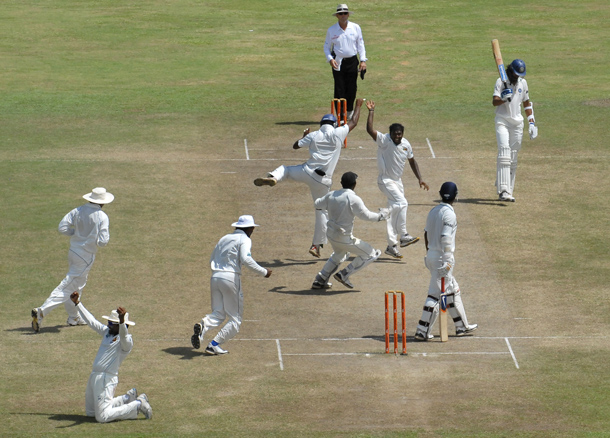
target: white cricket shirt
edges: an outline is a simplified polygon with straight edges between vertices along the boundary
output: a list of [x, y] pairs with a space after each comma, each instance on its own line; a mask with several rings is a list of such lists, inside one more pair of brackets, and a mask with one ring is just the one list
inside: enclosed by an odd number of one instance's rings
[[60, 222], [57, 230], [62, 234], [70, 236], [71, 249], [77, 252], [84, 251], [91, 254], [96, 254], [98, 247], [102, 247], [107, 245], [109, 241], [109, 220], [107, 215], [101, 210], [101, 206], [96, 204], [88, 203], [69, 211]]
[[316, 200], [314, 204], [317, 209], [328, 210], [328, 227], [335, 231], [348, 235], [352, 234], [354, 222], [354, 218], [357, 217], [363, 220], [374, 221], [378, 221], [380, 217], [380, 213], [374, 213], [368, 210], [361, 199], [355, 192], [350, 189], [342, 189], [330, 192], [323, 197]]
[[426, 222], [425, 231], [427, 232], [428, 246], [428, 251], [437, 251], [442, 253], [446, 252], [442, 246], [441, 239], [442, 236], [450, 236], [451, 240], [451, 252], [455, 252], [455, 236], [457, 228], [457, 219], [452, 205], [444, 203], [440, 203], [429, 212]]
[[376, 143], [378, 144], [377, 159], [378, 169], [380, 178], [388, 178], [397, 181], [401, 179], [407, 159], [411, 159], [414, 157], [411, 144], [403, 137], [400, 145], [396, 145], [391, 138], [389, 133], [383, 134], [377, 131]]
[[340, 67], [342, 59], [352, 57], [358, 54], [360, 62], [367, 61], [365, 47], [361, 29], [358, 24], [348, 21], [346, 29], [342, 29], [338, 22], [328, 29], [324, 45], [324, 52], [328, 63], [333, 57], [331, 51], [335, 53], [335, 59]]
[[[513, 96], [510, 102], [506, 102], [503, 104], [496, 107], [496, 115], [514, 123], [518, 123], [523, 121], [523, 117], [521, 111], [521, 106], [523, 102], [529, 100], [529, 93], [527, 81], [519, 76], [517, 84], [508, 84], [508, 87], [513, 89]], [[504, 85], [500, 78], [497, 78], [495, 86], [493, 96], [501, 97], [501, 93], [504, 89]]]
[[345, 125], [335, 128], [331, 125], [323, 124], [318, 131], [311, 132], [301, 139], [297, 143], [300, 148], [305, 147], [309, 147], [310, 158], [305, 164], [313, 170], [318, 168], [325, 172], [327, 177], [332, 178], [336, 166], [346, 137], [349, 133], [349, 127]]
[[213, 251], [210, 260], [211, 268], [213, 272], [225, 272], [241, 274], [243, 264], [257, 273], [263, 276], [267, 275], [267, 270], [256, 263], [251, 254], [251, 240], [242, 229], [237, 229], [231, 234], [227, 234], [220, 239]]

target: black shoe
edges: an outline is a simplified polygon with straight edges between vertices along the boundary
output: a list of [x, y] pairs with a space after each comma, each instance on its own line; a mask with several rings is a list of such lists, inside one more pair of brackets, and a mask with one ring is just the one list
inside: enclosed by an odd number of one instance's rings
[[202, 327], [201, 323], [198, 323], [194, 325], [194, 333], [191, 339], [192, 346], [196, 349], [200, 349], [200, 340], [199, 335], [200, 335], [202, 331]]

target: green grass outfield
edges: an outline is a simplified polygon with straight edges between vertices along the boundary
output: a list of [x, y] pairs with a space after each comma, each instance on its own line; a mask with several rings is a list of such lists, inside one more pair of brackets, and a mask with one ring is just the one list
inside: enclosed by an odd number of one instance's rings
[[[336, 3], [316, 1], [225, 1], [5, 0], [0, 3], [0, 298], [0, 330], [0, 436], [201, 436], [610, 437], [609, 292], [610, 85], [608, 80], [610, 7], [607, 1], [543, 1], [509, 4], [489, 1], [371, 1], [348, 3], [363, 30], [369, 60], [367, 78], [359, 83], [359, 96], [376, 100], [376, 127], [383, 131], [393, 121], [403, 122], [432, 194], [419, 193], [409, 169], [405, 173], [410, 225], [420, 230], [442, 180], [455, 179], [460, 187], [458, 249], [467, 309], [481, 327], [477, 339], [449, 341], [446, 349], [479, 351], [481, 343], [510, 338], [520, 367], [490, 356], [445, 355], [433, 343], [409, 345], [414, 355], [405, 358], [287, 355], [301, 348], [314, 352], [323, 337], [358, 338], [366, 344], [348, 341], [337, 347], [359, 353], [381, 351], [382, 314], [368, 292], [314, 297], [304, 291], [321, 265], [306, 254], [311, 226], [310, 196], [299, 186], [279, 185], [276, 192], [254, 188], [251, 180], [278, 165], [305, 162], [305, 156], [289, 149], [305, 127], [312, 127], [329, 108], [333, 80], [321, 49]], [[105, 210], [110, 218], [111, 243], [99, 252], [82, 301], [97, 317], [122, 304], [136, 322], [134, 351], [121, 367], [119, 392], [135, 386], [150, 395], [154, 419], [100, 425], [84, 417], [84, 390], [99, 340], [88, 327], [66, 328], [63, 308], [50, 314], [40, 335], [31, 334], [29, 310], [40, 305], [65, 274], [68, 240], [56, 232], [58, 221], [95, 186], [104, 186], [117, 197]], [[236, 218], [247, 211], [263, 222], [253, 239], [255, 259], [275, 270], [270, 280], [245, 275], [246, 311], [241, 333], [229, 346], [232, 354], [211, 360], [193, 352], [189, 344], [192, 324], [209, 309], [208, 258], [214, 244]], [[491, 99], [496, 72], [489, 41], [498, 37], [505, 61], [524, 58], [540, 137], [533, 142], [526, 138], [520, 155], [515, 204], [498, 205], [494, 189], [496, 144]], [[363, 285], [412, 282], [408, 317], [418, 319], [428, 279], [421, 265], [422, 245], [418, 243], [401, 264], [383, 263], [369, 270]], [[365, 130], [366, 109], [336, 171], [355, 170], [362, 176], [362, 195], [370, 209], [381, 203], [375, 183], [374, 151]], [[356, 224], [364, 239], [384, 244], [379, 226]], [[282, 338], [286, 369], [279, 371], [274, 341]], [[426, 138], [437, 152], [438, 160], [429, 159]], [[252, 160], [245, 160], [244, 139]]]

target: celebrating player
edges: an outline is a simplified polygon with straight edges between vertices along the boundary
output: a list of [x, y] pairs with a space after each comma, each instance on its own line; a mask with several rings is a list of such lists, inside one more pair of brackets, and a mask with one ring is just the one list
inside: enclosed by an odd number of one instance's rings
[[[293, 144], [293, 149], [309, 147], [310, 159], [301, 165], [287, 166], [280, 166], [263, 178], [254, 179], [254, 184], [258, 186], [268, 185], [273, 187], [276, 183], [286, 179], [304, 183], [309, 186], [313, 200], [319, 199], [329, 192], [332, 184], [332, 176], [338, 161], [343, 143], [347, 136], [357, 125], [363, 100], [359, 98], [356, 103], [356, 109], [352, 118], [346, 125], [338, 126], [336, 117], [331, 114], [324, 115], [320, 122], [320, 127], [318, 131], [310, 132], [309, 128], [304, 130], [302, 138]], [[315, 230], [312, 244], [309, 251], [315, 257], [320, 257], [320, 250], [327, 241], [326, 232], [328, 217], [326, 210], [316, 208]]]
[[332, 284], [327, 281], [333, 273], [338, 270], [340, 264], [346, 260], [350, 253], [355, 256], [354, 260], [345, 268], [333, 276], [335, 279], [351, 289], [355, 286], [349, 281], [349, 277], [377, 259], [382, 252], [375, 249], [370, 245], [352, 235], [355, 215], [363, 220], [372, 221], [388, 220], [388, 212], [385, 208], [379, 213], [370, 212], [366, 207], [360, 197], [355, 194], [356, 180], [358, 176], [352, 172], [347, 172], [342, 175], [341, 182], [343, 189], [334, 191], [315, 201], [316, 208], [322, 208], [328, 211], [329, 217], [327, 234], [334, 251], [322, 269], [317, 275], [311, 289], [323, 289], [330, 288]]
[[418, 241], [420, 237], [414, 237], [408, 234], [406, 224], [408, 203], [405, 197], [402, 176], [405, 164], [407, 160], [422, 189], [429, 190], [429, 186], [422, 180], [418, 164], [415, 160], [410, 143], [403, 137], [404, 131], [403, 125], [395, 123], [390, 126], [388, 134], [382, 134], [373, 128], [375, 102], [370, 100], [365, 103], [369, 111], [367, 122], [367, 132], [378, 145], [377, 160], [379, 173], [378, 180], [379, 189], [387, 197], [390, 216], [387, 222], [387, 235], [388, 245], [384, 253], [396, 258], [403, 258], [396, 245], [405, 247]]
[[112, 202], [115, 197], [102, 187], [93, 189], [91, 193], [82, 196], [90, 202], [70, 211], [60, 222], [58, 229], [61, 234], [70, 236], [70, 249], [68, 254], [69, 270], [65, 278], [53, 291], [41, 307], [36, 308], [31, 311], [32, 321], [32, 327], [35, 332], [39, 332], [43, 317], [48, 315], [51, 310], [63, 304], [68, 314], [67, 324], [72, 326], [85, 324], [70, 301], [71, 292], [78, 291], [81, 296], [86, 283], [89, 272], [94, 262], [98, 247], [106, 246], [109, 241], [109, 218], [102, 210], [103, 206]]
[[522, 143], [524, 120], [520, 110], [522, 104], [529, 123], [529, 130], [530, 139], [536, 138], [538, 130], [535, 124], [533, 105], [530, 101], [527, 81], [524, 78], [526, 74], [525, 62], [520, 59], [514, 59], [505, 71], [509, 80], [508, 89], [504, 87], [502, 80], [498, 78], [495, 85], [492, 102], [496, 109], [495, 124], [498, 149], [497, 162], [497, 175], [496, 184], [499, 200], [515, 202], [513, 194], [515, 183], [518, 153], [521, 148]]
[[92, 372], [89, 378], [85, 398], [86, 416], [95, 417], [98, 422], [105, 423], [117, 420], [136, 419], [139, 412], [143, 413], [147, 420], [152, 418], [152, 409], [145, 393], [138, 396], [136, 388], [132, 388], [123, 396], [113, 397], [118, 383], [118, 372], [121, 364], [131, 351], [133, 347], [132, 335], [128, 331], [128, 327], [136, 324], [129, 320], [129, 315], [123, 307], [119, 307], [111, 312], [110, 316], [103, 316], [108, 322], [107, 326], [101, 323], [83, 306], [79, 299], [79, 293], [74, 291], [69, 298], [85, 323], [102, 336], [102, 341], [93, 364]]
[[217, 327], [228, 317], [228, 321], [216, 335], [206, 348], [205, 353], [211, 355], [227, 354], [226, 350], [219, 346], [234, 337], [239, 331], [242, 320], [243, 306], [243, 291], [241, 285], [242, 264], [266, 278], [271, 277], [272, 271], [264, 268], [257, 264], [251, 255], [251, 236], [256, 225], [252, 216], [248, 215], [239, 216], [238, 222], [231, 224], [236, 228], [234, 232], [221, 238], [214, 249], [210, 260], [212, 273], [210, 284], [212, 313], [207, 315], [198, 323], [194, 324], [194, 333], [191, 338], [192, 347], [199, 349], [204, 335], [211, 327]]
[[431, 278], [427, 296], [424, 306], [422, 316], [418, 324], [415, 336], [416, 340], [426, 341], [433, 338], [431, 330], [438, 316], [441, 287], [441, 277], [445, 277], [445, 294], [447, 298], [447, 306], [456, 328], [456, 336], [462, 336], [472, 332], [478, 328], [477, 324], [469, 324], [466, 315], [462, 301], [459, 286], [453, 275], [454, 265], [455, 237], [457, 226], [457, 221], [453, 206], [458, 193], [457, 186], [452, 182], [445, 182], [440, 188], [441, 203], [433, 208], [428, 215], [424, 235], [427, 254], [424, 261], [431, 274]]

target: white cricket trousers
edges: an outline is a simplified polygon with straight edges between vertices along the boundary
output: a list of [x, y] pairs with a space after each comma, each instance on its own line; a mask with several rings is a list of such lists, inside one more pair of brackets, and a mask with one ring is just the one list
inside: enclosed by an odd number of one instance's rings
[[[332, 184], [332, 179], [326, 176], [321, 176], [317, 174], [305, 164], [291, 166], [281, 166], [270, 173], [278, 182], [285, 180], [290, 180], [307, 184], [310, 189], [311, 195], [314, 202], [325, 195], [329, 192]], [[328, 215], [326, 210], [321, 210], [315, 209], [315, 228], [312, 243], [315, 245], [324, 244], [328, 241], [326, 235], [327, 229]]]
[[210, 282], [212, 312], [203, 318], [203, 324], [205, 332], [212, 327], [218, 327], [228, 318], [227, 322], [221, 329], [213, 339], [219, 344], [225, 343], [236, 335], [239, 331], [242, 320], [243, 308], [243, 292], [241, 288], [241, 275], [229, 272], [215, 272], [212, 276]]
[[69, 270], [66, 276], [58, 286], [53, 291], [41, 307], [43, 316], [46, 317], [51, 310], [63, 304], [68, 314], [70, 320], [75, 320], [78, 316], [78, 309], [70, 299], [70, 295], [77, 290], [82, 297], [82, 293], [87, 281], [88, 275], [95, 259], [95, 255], [88, 253], [77, 253], [71, 249], [68, 254]]
[[377, 259], [379, 255], [371, 245], [351, 235], [345, 235], [330, 229], [328, 239], [333, 247], [333, 252], [319, 274], [325, 282], [337, 270], [341, 263], [347, 259], [350, 254], [355, 256], [354, 260], [344, 268], [341, 272], [344, 278], [347, 278], [365, 267]]
[[396, 180], [378, 178], [378, 186], [381, 192], [387, 197], [388, 201], [387, 205], [390, 211], [390, 216], [386, 223], [387, 231], [387, 240], [390, 247], [398, 244], [401, 237], [407, 234], [407, 216], [408, 202], [404, 194], [404, 188], [402, 180], [394, 181]]
[[523, 122], [512, 123], [501, 117], [495, 117], [495, 123], [496, 135], [498, 148], [497, 163], [497, 178], [496, 183], [498, 195], [505, 191], [512, 195], [514, 190], [516, 176], [518, 155], [522, 145], [523, 131]]
[[125, 404], [122, 396], [114, 397], [115, 390], [118, 383], [118, 376], [105, 373], [92, 372], [89, 378], [86, 391], [85, 400], [86, 415], [90, 417], [95, 417], [98, 422], [105, 423], [117, 420], [136, 419], [138, 414], [139, 402], [135, 401]]

